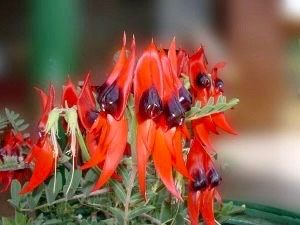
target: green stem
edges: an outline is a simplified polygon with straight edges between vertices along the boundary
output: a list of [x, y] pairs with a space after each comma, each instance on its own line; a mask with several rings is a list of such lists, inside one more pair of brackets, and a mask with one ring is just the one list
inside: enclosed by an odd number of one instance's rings
[[47, 203], [39, 206], [32, 209], [20, 209], [20, 211], [29, 212], [41, 209], [46, 207], [50, 207], [50, 206], [64, 202], [65, 202], [73, 200], [77, 200], [83, 198], [87, 198], [95, 196], [102, 194], [108, 193], [110, 191], [109, 188], [104, 188], [99, 190], [98, 190], [87, 195], [86, 194], [82, 194], [76, 195], [71, 198], [62, 198], [52, 202], [51, 204]]
[[[129, 184], [126, 189], [126, 197], [124, 207], [124, 225], [128, 225], [129, 224], [128, 215], [129, 217], [130, 208], [130, 204], [131, 194], [134, 187], [134, 182], [136, 177], [137, 171], [137, 167], [136, 144], [136, 121], [135, 116], [133, 110], [132, 111], [129, 107], [128, 111], [129, 110], [131, 120], [129, 120], [130, 122], [130, 127], [131, 137], [133, 137], [130, 144], [131, 144], [131, 155], [132, 163], [131, 168], [132, 166], [131, 173], [129, 183]], [[134, 135], [132, 133], [133, 131]]]
[[90, 158], [90, 156], [87, 148], [83, 137], [81, 131], [78, 129], [76, 133], [78, 142], [81, 150], [82, 156], [84, 161], [88, 161]]

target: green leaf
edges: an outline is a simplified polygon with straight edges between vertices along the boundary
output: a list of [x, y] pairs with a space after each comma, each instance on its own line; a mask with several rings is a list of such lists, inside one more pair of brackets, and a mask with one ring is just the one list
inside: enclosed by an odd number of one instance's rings
[[180, 225], [185, 224], [184, 217], [182, 214], [178, 213], [174, 219], [174, 223], [171, 225]]
[[125, 187], [129, 186], [130, 182], [130, 175], [128, 171], [128, 168], [125, 166], [120, 166], [118, 171], [119, 173], [122, 177], [123, 178], [122, 181], [124, 183]]
[[124, 205], [126, 201], [126, 194], [125, 190], [120, 183], [113, 180], [111, 180], [110, 183], [114, 192], [116, 195], [116, 196], [123, 204]]
[[160, 213], [160, 217], [159, 215], [160, 221], [164, 222], [168, 220], [172, 217], [171, 212], [171, 205], [169, 203], [163, 202], [161, 206]]
[[15, 213], [15, 221], [16, 225], [26, 225], [27, 223], [27, 219], [26, 215], [23, 214], [17, 211]]
[[38, 204], [41, 197], [45, 188], [45, 185], [44, 184], [40, 185], [37, 189], [34, 190], [32, 194], [35, 205], [36, 206]]
[[56, 218], [48, 220], [42, 224], [45, 225], [51, 225], [58, 224], [62, 224], [63, 221], [59, 219], [54, 219]]
[[98, 178], [99, 175], [98, 175], [94, 169], [90, 169], [86, 174], [85, 178], [84, 178], [82, 186], [83, 188], [83, 192], [86, 196], [87, 195], [91, 192], [91, 190], [95, 184], [95, 182]]
[[2, 217], [2, 225], [15, 225], [14, 221], [12, 219], [4, 217]]
[[11, 112], [9, 109], [5, 108], [5, 114], [7, 118], [8, 121], [11, 125], [15, 131], [19, 132], [23, 131], [28, 128], [29, 125], [28, 124], [24, 124], [25, 121], [21, 118], [20, 119], [20, 114], [16, 113], [15, 112], [11, 110]]
[[20, 197], [19, 193], [21, 189], [21, 185], [19, 181], [17, 180], [13, 180], [11, 184], [11, 196], [10, 203], [11, 203], [16, 207], [18, 207], [21, 199], [21, 195]]
[[108, 208], [109, 210], [117, 220], [119, 225], [123, 225], [124, 223], [124, 212], [121, 210], [117, 208], [111, 207]]
[[61, 172], [57, 171], [56, 178], [55, 192], [54, 189], [54, 175], [51, 179], [49, 183], [46, 187], [45, 189], [46, 195], [47, 203], [50, 204], [55, 200], [57, 196], [60, 192], [62, 190], [63, 184], [63, 180]]
[[151, 211], [157, 207], [151, 205], [147, 205], [145, 206], [137, 207], [131, 211], [129, 212], [128, 219], [130, 220], [134, 219], [134, 218], [139, 216], [143, 214], [144, 213], [149, 213], [147, 212]]
[[237, 104], [238, 104], [239, 100], [235, 98], [226, 103], [226, 97], [224, 96], [219, 96], [218, 100], [217, 101], [215, 105], [214, 103], [214, 99], [211, 97], [208, 101], [206, 105], [201, 108], [195, 104], [191, 109], [191, 110], [186, 113], [186, 119], [188, 120], [192, 120], [200, 118], [206, 116], [216, 113], [223, 112], [229, 109], [230, 109]]
[[[77, 170], [74, 170], [73, 180], [72, 177], [72, 171], [69, 172], [67, 178], [66, 183], [63, 188], [63, 190], [65, 197], [69, 199], [70, 198], [74, 195], [77, 190], [78, 187], [81, 181], [82, 175], [82, 171], [80, 169], [76, 169]], [[67, 193], [68, 188], [69, 188], [69, 192]], [[69, 187], [70, 184], [70, 189]]]

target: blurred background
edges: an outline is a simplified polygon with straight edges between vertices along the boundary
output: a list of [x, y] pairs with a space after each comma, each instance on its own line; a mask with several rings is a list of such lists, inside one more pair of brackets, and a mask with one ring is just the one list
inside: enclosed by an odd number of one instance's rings
[[[105, 1], [53, 0], [49, 1], [31, 0], [23, 1], [12, 0], [0, 2], [0, 108], [8, 107], [23, 114], [28, 121], [33, 123], [40, 104], [32, 86], [47, 88], [51, 80], [58, 88], [69, 76], [75, 81], [81, 80], [86, 73], [91, 71], [94, 82], [100, 84], [111, 69], [113, 55], [120, 47], [123, 30], [130, 36], [134, 32], [140, 52], [153, 37], [157, 44], [166, 47], [175, 35], [179, 47], [184, 46], [189, 52], [204, 44], [210, 65], [224, 60], [228, 63], [221, 75], [225, 83], [225, 91], [228, 98], [236, 97], [240, 98], [240, 103], [235, 109], [227, 113], [228, 118], [238, 131], [240, 136], [221, 135], [215, 138], [215, 147], [219, 153], [219, 162], [223, 177], [222, 194], [224, 199], [232, 199], [266, 204], [300, 213], [300, 112], [300, 0], [251, 0], [192, 0], [188, 1], [174, 0], [117, 0]], [[2, 200], [7, 196], [1, 194]]]

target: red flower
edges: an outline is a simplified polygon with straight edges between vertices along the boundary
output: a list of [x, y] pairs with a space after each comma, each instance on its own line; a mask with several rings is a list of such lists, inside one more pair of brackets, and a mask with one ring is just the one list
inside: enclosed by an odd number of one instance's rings
[[[196, 100], [200, 101], [201, 105], [206, 105], [210, 97], [214, 97], [216, 102], [218, 98], [223, 91], [223, 81], [217, 77], [217, 70], [225, 65], [223, 63], [217, 64], [212, 70], [211, 76], [209, 75], [207, 67], [208, 67], [207, 59], [206, 59], [203, 47], [201, 47], [195, 54], [190, 57], [190, 61], [189, 72], [191, 87], [191, 91], [195, 99]], [[234, 130], [229, 125], [225, 118], [224, 113], [213, 114], [213, 115], [200, 118], [192, 121], [192, 126], [198, 139], [207, 147], [207, 151], [213, 149], [209, 135], [211, 132], [217, 134], [218, 134], [217, 127], [218, 127], [229, 133], [235, 134]]]
[[[16, 133], [16, 134], [11, 130], [4, 134], [3, 140], [1, 144], [0, 155], [0, 161], [4, 161], [6, 156], [16, 157], [17, 162], [18, 160], [23, 158], [23, 156], [20, 152], [20, 147], [25, 146], [30, 147], [30, 140], [26, 139], [24, 139], [22, 134], [20, 133]], [[4, 169], [0, 171], [0, 186], [1, 184], [0, 192], [5, 192], [10, 186], [13, 179], [18, 179], [16, 180], [22, 181], [26, 180], [30, 174], [30, 170], [27, 168], [24, 168], [20, 169]]]
[[40, 89], [36, 88], [41, 98], [42, 106], [42, 115], [38, 126], [40, 130], [40, 137], [37, 144], [33, 145], [30, 151], [25, 160], [28, 163], [34, 162], [35, 165], [30, 179], [28, 184], [22, 188], [20, 194], [24, 194], [32, 191], [47, 179], [51, 174], [53, 170], [54, 166], [56, 160], [53, 148], [53, 144], [50, 139], [49, 134], [45, 133], [46, 125], [50, 113], [54, 106], [54, 102], [55, 92], [53, 85], [50, 85], [49, 91], [49, 95]]
[[193, 179], [193, 180], [189, 182], [188, 205], [188, 212], [192, 225], [198, 225], [199, 216], [201, 214], [206, 224], [211, 225], [215, 225], [214, 208], [214, 200], [215, 198], [219, 199], [219, 195], [215, 188], [221, 183], [221, 178], [214, 166], [211, 158], [206, 151], [200, 142], [195, 138], [191, 143], [191, 147], [188, 156], [187, 163], [187, 167]]
[[[218, 76], [218, 70], [223, 68], [225, 65], [225, 63], [217, 63], [212, 69], [211, 75], [213, 83], [212, 95], [217, 102], [218, 97], [223, 94], [224, 90], [224, 82]], [[215, 125], [223, 130], [228, 133], [233, 134], [238, 134], [236, 132], [226, 120], [224, 112], [220, 112], [222, 113], [218, 113], [211, 115], [213, 121]]]
[[93, 94], [90, 83], [90, 74], [87, 74], [86, 78], [85, 79], [80, 93], [77, 101], [77, 105], [80, 122], [87, 132], [89, 130], [95, 121], [98, 115], [98, 113], [96, 110], [96, 102], [94, 97]]
[[34, 169], [32, 173], [32, 175], [28, 183], [24, 186], [20, 192], [20, 194], [25, 194], [32, 191], [46, 180], [51, 174], [54, 168], [54, 162], [53, 147], [51, 142], [48, 136], [43, 136], [45, 137], [40, 138], [37, 144], [35, 144], [32, 148], [30, 153], [26, 159], [26, 163], [31, 163], [33, 161], [35, 164]]
[[137, 118], [137, 150], [138, 172], [138, 178], [141, 194], [145, 197], [146, 184], [145, 179], [146, 167], [148, 159], [151, 155], [157, 172], [162, 181], [170, 192], [179, 199], [182, 199], [175, 186], [173, 175], [173, 167], [185, 176], [189, 178], [184, 162], [182, 151], [182, 136], [187, 134], [184, 124], [184, 113], [189, 106], [187, 102], [191, 101], [187, 95], [181, 95], [180, 91], [184, 88], [181, 83], [177, 75], [177, 60], [174, 40], [171, 44], [168, 57], [162, 49], [159, 53], [153, 41], [142, 55], [137, 64], [134, 81], [135, 110]]
[[[78, 108], [84, 108], [81, 113], [82, 121], [86, 121], [87, 132], [86, 137], [88, 147], [91, 154], [91, 159], [80, 168], [85, 169], [101, 164], [102, 172], [94, 188], [94, 190], [102, 187], [114, 173], [118, 165], [121, 160], [127, 145], [127, 141], [128, 125], [124, 113], [132, 83], [133, 71], [135, 64], [135, 41], [134, 36], [131, 47], [131, 53], [130, 57], [126, 57], [126, 51], [125, 47], [126, 43], [126, 37], [124, 33], [123, 42], [123, 46], [120, 52], [119, 58], [112, 72], [105, 83], [97, 90], [98, 94], [97, 100], [100, 106], [100, 112], [95, 122], [90, 126], [90, 122], [85, 115], [95, 109], [88, 98], [88, 107], [82, 107], [83, 103]], [[91, 90], [87, 84], [83, 87], [81, 96], [90, 96]], [[82, 97], [82, 102], [87, 100]]]
[[51, 110], [53, 109], [54, 105], [55, 90], [53, 86], [54, 85], [50, 85], [49, 90], [49, 92], [48, 96], [45, 92], [38, 88], [35, 88], [38, 92], [40, 96], [42, 105], [42, 113], [38, 126], [40, 130], [41, 131], [43, 132], [45, 130], [46, 124], [48, 120], [48, 116]]

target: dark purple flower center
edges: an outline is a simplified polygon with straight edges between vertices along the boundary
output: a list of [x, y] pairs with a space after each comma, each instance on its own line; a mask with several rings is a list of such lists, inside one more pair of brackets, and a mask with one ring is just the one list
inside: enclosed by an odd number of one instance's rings
[[209, 170], [207, 176], [208, 180], [208, 184], [209, 183], [211, 187], [215, 187], [219, 185], [221, 183], [222, 179], [218, 172], [213, 168]]
[[148, 90], [144, 91], [144, 92], [141, 97], [139, 106], [139, 110], [145, 118], [149, 118], [152, 119], [156, 118], [163, 113], [162, 101], [155, 87], [151, 86]]
[[170, 100], [167, 103], [165, 107], [165, 110], [167, 121], [168, 126], [171, 127], [182, 125], [184, 121], [185, 115], [185, 111], [181, 104], [180, 104], [179, 100], [176, 96], [172, 96]]
[[179, 90], [179, 101], [182, 107], [185, 111], [185, 112], [190, 110], [191, 109], [192, 101], [192, 97], [190, 93], [186, 88], [182, 86]]
[[223, 80], [222, 80], [218, 78], [219, 79], [216, 79], [214, 83], [216, 83], [214, 85], [216, 89], [217, 89], [221, 92], [224, 92], [224, 84]]
[[207, 74], [201, 73], [197, 75], [196, 79], [196, 83], [198, 87], [203, 88], [209, 88], [211, 85], [211, 81]]
[[208, 185], [207, 179], [205, 174], [203, 170], [201, 169], [199, 169], [194, 175], [194, 177], [193, 175], [194, 181], [192, 183], [192, 187], [194, 191], [197, 191], [205, 189]]
[[99, 114], [99, 112], [95, 110], [96, 111], [89, 111], [87, 114], [87, 118], [90, 123], [93, 124], [97, 118]]
[[118, 108], [120, 97], [121, 95], [119, 87], [114, 83], [108, 86], [106, 85], [102, 85], [98, 90], [98, 96], [97, 100], [100, 106], [101, 111], [103, 111], [113, 115], [115, 114]]

